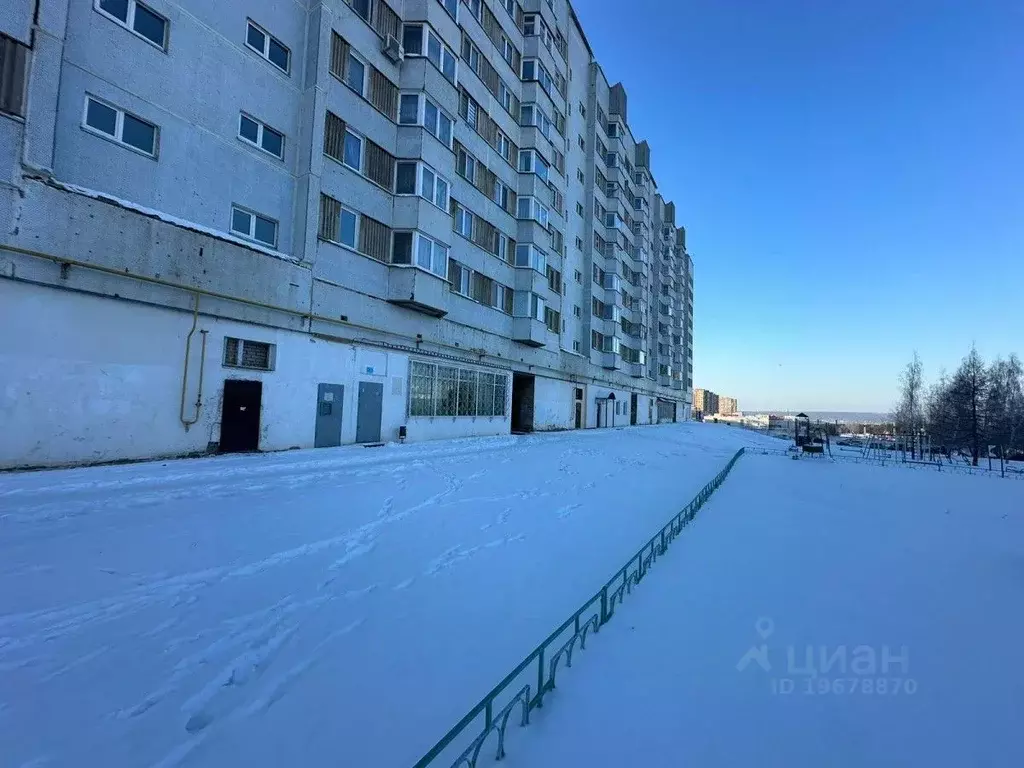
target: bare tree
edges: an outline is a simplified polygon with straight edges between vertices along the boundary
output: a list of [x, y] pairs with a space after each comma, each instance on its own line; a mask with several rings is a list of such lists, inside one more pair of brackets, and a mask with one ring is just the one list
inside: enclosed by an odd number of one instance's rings
[[912, 361], [908, 363], [900, 378], [900, 399], [892, 416], [897, 433], [916, 435], [924, 424], [922, 363], [917, 352], [915, 350]]
[[943, 369], [940, 374], [938, 379], [929, 390], [925, 406], [926, 422], [928, 431], [935, 446], [945, 448], [947, 452], [957, 447], [954, 443], [956, 434], [953, 412], [951, 382]]

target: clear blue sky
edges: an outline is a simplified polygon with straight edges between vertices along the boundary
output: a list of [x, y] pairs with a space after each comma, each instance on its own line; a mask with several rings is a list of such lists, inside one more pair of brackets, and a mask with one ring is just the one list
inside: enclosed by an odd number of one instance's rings
[[630, 128], [651, 143], [653, 171], [663, 196], [675, 201], [695, 262], [694, 385], [738, 397], [741, 407], [822, 410], [890, 410], [900, 370], [917, 348], [928, 380], [956, 365], [974, 342], [986, 358], [1024, 352], [1024, 8], [1023, 0], [628, 0], [578, 0], [573, 4], [609, 81], [627, 87]]

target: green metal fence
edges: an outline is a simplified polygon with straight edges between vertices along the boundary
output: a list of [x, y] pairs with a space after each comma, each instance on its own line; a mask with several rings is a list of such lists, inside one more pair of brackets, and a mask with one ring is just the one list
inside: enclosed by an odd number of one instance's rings
[[494, 735], [495, 759], [500, 760], [505, 756], [504, 742], [508, 723], [517, 714], [521, 727], [528, 724], [531, 710], [543, 707], [545, 694], [554, 689], [559, 662], [571, 668], [574, 650], [585, 650], [588, 634], [595, 633], [614, 616], [616, 608], [645, 576], [653, 563], [666, 552], [672, 542], [693, 519], [710, 496], [724, 481], [745, 449], [740, 449], [720, 472], [678, 513], [635, 554], [607, 583], [543, 641], [513, 670], [472, 708], [413, 768], [424, 768], [434, 764], [447, 752], [454, 756], [453, 768], [477, 768], [478, 760], [490, 736]]

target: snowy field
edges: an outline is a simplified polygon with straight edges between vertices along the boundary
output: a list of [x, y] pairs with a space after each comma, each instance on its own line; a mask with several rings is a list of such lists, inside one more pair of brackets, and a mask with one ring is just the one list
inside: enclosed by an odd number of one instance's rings
[[[737, 447], [778, 442], [747, 431], [701, 423], [543, 435], [478, 439], [369, 449], [358, 447], [20, 474], [0, 475], [0, 766], [307, 766], [408, 767], [722, 468]], [[763, 588], [774, 576], [746, 568], [732, 543], [707, 558], [706, 584], [720, 579], [726, 561], [734, 578]], [[722, 517], [714, 525], [726, 526], [754, 557], [751, 520]], [[766, 482], [777, 490], [780, 480], [730, 481], [760, 500]], [[777, 521], [753, 515], [754, 525], [772, 532]], [[1019, 563], [1001, 565], [1008, 579], [1023, 573]]]
[[1020, 666], [1024, 631], [1024, 485], [1014, 480], [747, 454], [698, 517], [569, 670], [564, 670], [528, 729], [509, 728], [507, 768], [561, 768], [572, 765], [726, 768], [752, 766], [860, 768], [864, 766], [1018, 767], [1024, 765], [1024, 675]]

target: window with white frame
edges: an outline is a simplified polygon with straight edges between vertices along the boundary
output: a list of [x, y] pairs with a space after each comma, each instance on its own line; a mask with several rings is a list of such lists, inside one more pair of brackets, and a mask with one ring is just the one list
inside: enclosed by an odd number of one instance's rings
[[460, 146], [457, 151], [456, 160], [456, 169], [458, 174], [462, 176], [475, 185], [476, 183], [476, 174], [477, 162], [475, 158]]
[[280, 159], [284, 159], [284, 135], [280, 132], [273, 129], [262, 122], [242, 112], [239, 121], [239, 138]]
[[450, 186], [449, 182], [432, 168], [421, 162], [401, 160], [396, 163], [396, 173], [395, 194], [400, 195], [419, 195], [443, 210], [447, 213], [448, 209]]
[[540, 153], [533, 149], [525, 149], [520, 151], [519, 156], [519, 171], [523, 173], [534, 173], [541, 178], [545, 182], [549, 180], [549, 170], [550, 166]]
[[547, 227], [549, 219], [549, 212], [548, 208], [535, 198], [527, 196], [528, 197], [519, 197], [517, 203], [517, 218], [522, 219], [532, 219]]
[[94, 8], [99, 12], [147, 41], [166, 51], [169, 23], [166, 18], [137, 0], [94, 0]]
[[469, 38], [464, 36], [463, 39], [463, 57], [469, 65], [470, 69], [479, 74], [480, 61], [482, 57], [480, 50]]
[[474, 218], [473, 214], [464, 207], [460, 205], [456, 205], [454, 219], [454, 230], [463, 236], [469, 239], [473, 239], [473, 234]]
[[459, 0], [439, 0], [439, 1], [452, 17], [453, 19], [458, 20], [458, 12]]
[[90, 132], [97, 134], [152, 157], [157, 157], [159, 130], [157, 126], [118, 107], [90, 95], [86, 95], [83, 119], [83, 127]]
[[424, 56], [434, 64], [446, 79], [455, 85], [457, 76], [457, 60], [455, 54], [443, 42], [434, 30], [425, 24], [406, 24], [403, 28], [403, 46], [406, 56]]
[[368, 23], [371, 21], [371, 0], [347, 0], [348, 4], [354, 9], [356, 13]]
[[[318, 237], [357, 250], [361, 215], [354, 211], [343, 207], [340, 203], [324, 195], [321, 195], [321, 225]], [[325, 205], [325, 200], [330, 202]], [[328, 221], [323, 221], [326, 216]], [[334, 220], [330, 221], [331, 216]]]
[[271, 247], [276, 247], [278, 234], [278, 222], [268, 217], [236, 205], [231, 208], [231, 232], [244, 238], [258, 242]]
[[496, 142], [495, 144], [498, 151], [505, 160], [511, 163], [512, 161], [512, 144], [509, 138], [504, 133], [497, 129], [496, 134]]
[[511, 259], [510, 248], [511, 241], [509, 237], [499, 231], [495, 231], [495, 241], [493, 251], [496, 256], [502, 260], [507, 262]]
[[427, 165], [420, 163], [419, 167], [420, 181], [419, 189], [421, 197], [437, 206], [447, 213], [448, 211], [450, 183]]
[[507, 314], [511, 314], [513, 306], [514, 290], [500, 283], [493, 282], [493, 294], [491, 306]]
[[508, 206], [510, 191], [509, 187], [501, 181], [496, 179], [494, 185], [492, 196], [492, 200], [497, 204], [504, 209]]
[[502, 106], [507, 111], [511, 111], [512, 95], [510, 91], [503, 81], [499, 80], [498, 91], [498, 99]]
[[522, 267], [531, 268], [543, 275], [546, 275], [547, 265], [547, 254], [533, 244], [528, 244], [519, 243], [516, 247], [515, 267]]
[[552, 78], [549, 72], [538, 59], [531, 59], [523, 58], [521, 68], [521, 79], [524, 81], [535, 81], [539, 82], [543, 90], [550, 95], [552, 84]]
[[346, 127], [344, 142], [344, 146], [342, 162], [354, 170], [361, 173], [362, 168], [363, 138]]
[[395, 193], [399, 195], [417, 195], [419, 171], [417, 162], [401, 160], [396, 163], [396, 176]]
[[530, 103], [521, 105], [520, 124], [528, 126], [535, 126], [545, 138], [550, 138], [550, 131], [552, 126], [552, 122], [544, 112], [537, 104]]
[[399, 108], [399, 117], [398, 122], [401, 124], [411, 125], [422, 124], [421, 113], [421, 106], [422, 94], [414, 93], [404, 93], [400, 95]]
[[535, 293], [524, 291], [515, 291], [513, 302], [513, 316], [518, 317], [527, 317], [544, 322], [545, 317], [545, 312], [546, 302], [542, 297]]
[[404, 93], [400, 95], [399, 108], [399, 123], [407, 125], [421, 125], [446, 146], [451, 148], [453, 134], [452, 130], [453, 122], [451, 117], [437, 106], [432, 100], [421, 93]]
[[448, 247], [418, 231], [397, 231], [393, 233], [392, 248], [392, 263], [397, 264], [415, 266], [431, 272], [443, 278], [446, 276]]
[[247, 23], [246, 43], [248, 47], [273, 64], [285, 73], [289, 73], [290, 67], [290, 49], [264, 29], [250, 19]]
[[448, 247], [442, 243], [416, 231], [416, 266], [443, 277], [446, 275]]
[[468, 297], [470, 293], [470, 283], [472, 272], [469, 268], [452, 259], [448, 260], [448, 272], [447, 277], [451, 291]]
[[345, 82], [349, 87], [361, 96], [365, 97], [367, 92], [367, 82], [369, 67], [365, 61], [353, 51], [350, 46], [345, 76]]

